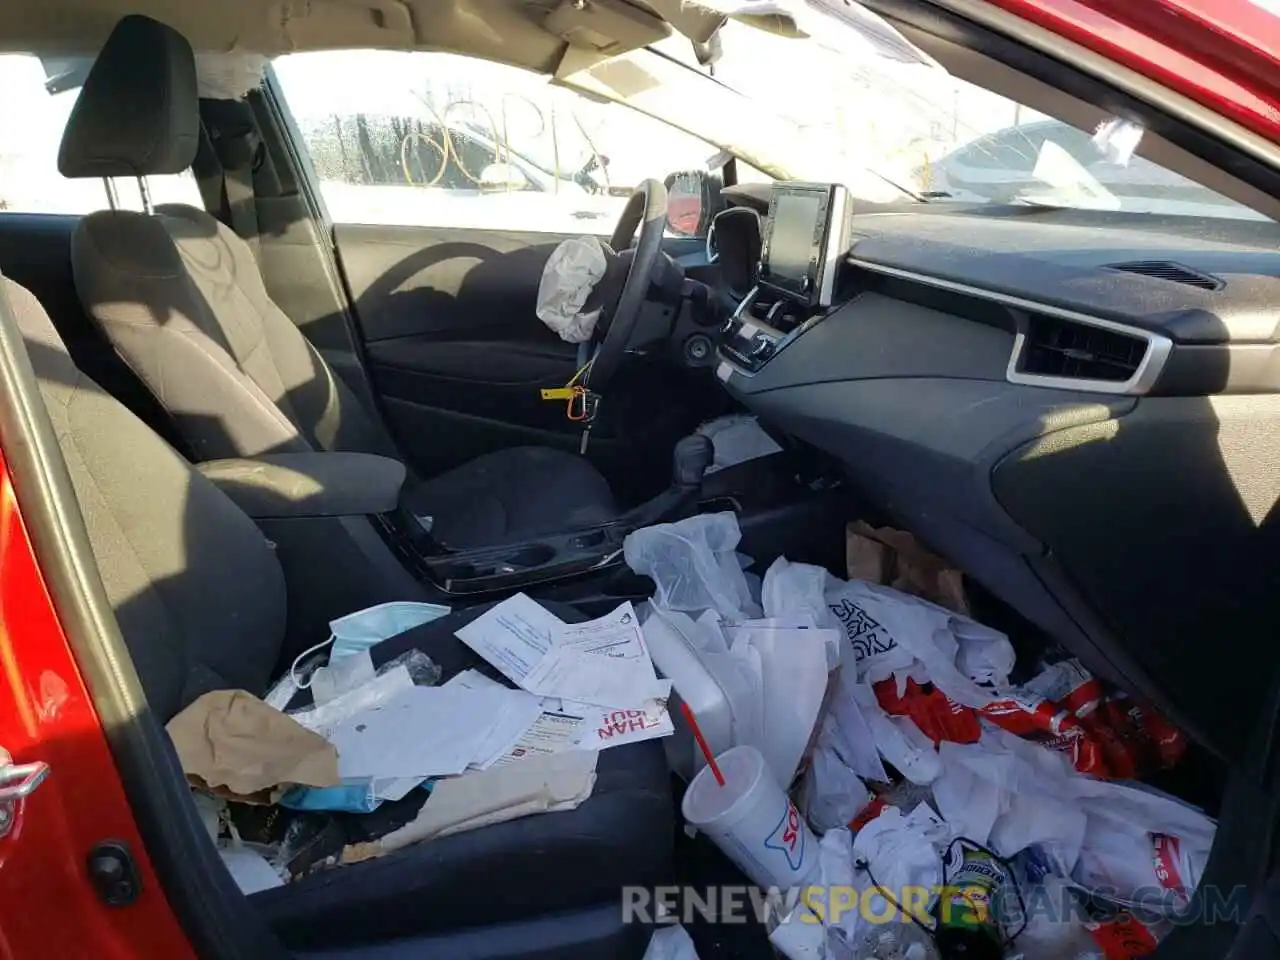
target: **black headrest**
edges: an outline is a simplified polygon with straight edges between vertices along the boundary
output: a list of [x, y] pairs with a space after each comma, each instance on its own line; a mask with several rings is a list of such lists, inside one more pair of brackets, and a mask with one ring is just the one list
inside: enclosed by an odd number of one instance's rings
[[118, 22], [90, 70], [66, 126], [58, 157], [58, 169], [63, 176], [74, 178], [178, 174], [190, 166], [199, 145], [198, 95], [194, 55], [188, 41], [174, 29], [142, 15], [129, 15]]

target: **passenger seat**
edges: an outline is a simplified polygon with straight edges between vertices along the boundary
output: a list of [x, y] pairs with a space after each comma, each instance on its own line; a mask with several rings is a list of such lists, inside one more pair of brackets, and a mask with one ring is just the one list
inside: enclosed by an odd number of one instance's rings
[[[621, 887], [669, 882], [674, 828], [668, 769], [659, 740], [602, 751], [593, 796], [574, 811], [538, 815], [418, 844], [383, 857], [322, 872], [249, 898], [292, 948], [340, 948], [396, 938], [406, 941], [397, 956], [586, 958], [642, 955], [649, 932], [622, 924]], [[251, 520], [122, 405], [76, 368], [43, 308], [26, 289], [0, 280], [21, 331], [79, 502], [103, 582], [151, 708], [162, 723], [206, 691], [237, 687], [261, 696], [267, 689], [285, 634], [286, 582], [271, 546]], [[415, 647], [428, 653], [450, 674], [480, 664], [452, 632], [478, 614], [473, 610], [456, 613], [379, 646], [379, 659]], [[572, 608], [556, 608], [564, 619], [581, 618]]]

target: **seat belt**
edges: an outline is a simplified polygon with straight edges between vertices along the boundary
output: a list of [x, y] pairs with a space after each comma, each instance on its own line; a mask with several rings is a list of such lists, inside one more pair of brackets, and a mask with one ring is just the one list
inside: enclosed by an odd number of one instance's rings
[[253, 174], [262, 146], [255, 127], [250, 107], [242, 101], [201, 99], [202, 121], [198, 165], [208, 172], [200, 178], [200, 190], [207, 209], [215, 212], [249, 247], [256, 262], [261, 263], [260, 239]]
[[232, 228], [248, 245], [255, 260], [261, 265], [260, 237], [253, 180], [253, 168], [251, 164], [223, 169], [222, 188]]

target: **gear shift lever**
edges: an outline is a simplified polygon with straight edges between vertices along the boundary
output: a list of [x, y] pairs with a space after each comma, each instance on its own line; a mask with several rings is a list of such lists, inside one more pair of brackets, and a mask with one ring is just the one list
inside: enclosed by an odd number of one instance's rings
[[673, 452], [673, 488], [683, 490], [696, 490], [700, 488], [704, 475], [714, 460], [714, 447], [711, 438], [695, 433], [680, 440], [675, 446]]
[[696, 504], [704, 475], [713, 462], [714, 448], [710, 438], [696, 433], [680, 439], [673, 450], [672, 485], [656, 497], [629, 512], [624, 519], [633, 526], [640, 527], [679, 519], [688, 513]]

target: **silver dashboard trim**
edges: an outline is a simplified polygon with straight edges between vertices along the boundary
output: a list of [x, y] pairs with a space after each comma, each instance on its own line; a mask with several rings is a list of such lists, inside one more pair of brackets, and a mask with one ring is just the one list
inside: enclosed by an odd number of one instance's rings
[[1109, 394], [1142, 395], [1149, 393], [1163, 370], [1173, 347], [1171, 339], [1161, 334], [1072, 310], [958, 282], [872, 262], [849, 255], [845, 261], [859, 269], [920, 283], [939, 289], [977, 297], [1018, 309], [1031, 311], [1147, 340], [1147, 349], [1138, 367], [1130, 378], [1122, 382], [1080, 378], [1056, 377], [1020, 372], [1018, 368], [1026, 343], [1025, 331], [1017, 330], [1006, 370], [1006, 379], [1013, 384], [1046, 388]]

